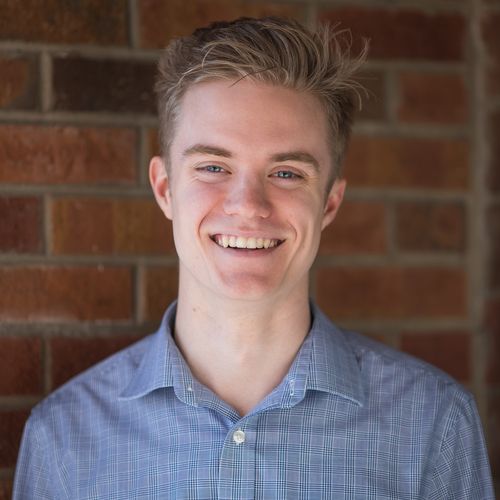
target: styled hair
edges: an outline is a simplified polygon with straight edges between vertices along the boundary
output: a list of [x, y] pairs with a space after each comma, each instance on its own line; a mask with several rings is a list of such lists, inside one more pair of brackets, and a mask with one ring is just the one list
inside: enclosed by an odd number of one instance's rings
[[252, 18], [242, 18], [229, 22], [217, 22], [195, 30], [192, 35], [174, 39], [162, 53], [159, 61], [157, 82], [155, 88], [158, 100], [160, 149], [168, 169], [170, 149], [183, 95], [193, 85], [207, 80], [220, 79], [236, 80], [246, 78], [263, 83], [282, 86], [294, 90], [308, 92], [319, 99], [326, 112], [329, 129], [329, 139], [333, 163], [329, 185], [341, 175], [341, 165], [351, 130], [355, 99], [360, 99], [359, 90], [363, 88], [354, 78], [366, 55], [367, 42], [358, 57], [350, 58], [351, 39], [348, 30], [338, 31], [330, 24], [321, 24], [314, 32], [293, 20], [271, 17], [258, 19]]

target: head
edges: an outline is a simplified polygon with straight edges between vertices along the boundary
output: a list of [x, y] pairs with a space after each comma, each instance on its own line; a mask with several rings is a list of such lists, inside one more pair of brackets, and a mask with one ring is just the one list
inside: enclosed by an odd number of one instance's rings
[[351, 128], [355, 101], [359, 87], [353, 77], [364, 60], [365, 49], [357, 59], [352, 59], [349, 54], [350, 39], [345, 31], [337, 32], [329, 25], [322, 25], [312, 32], [295, 21], [276, 18], [241, 18], [231, 22], [219, 22], [196, 30], [192, 35], [172, 41], [162, 54], [159, 64], [159, 75], [156, 86], [159, 110], [161, 153], [168, 170], [170, 148], [175, 132], [182, 99], [188, 89], [195, 84], [211, 80], [231, 80], [247, 78], [260, 82], [309, 93], [319, 99], [326, 113], [329, 129], [329, 147], [331, 151], [331, 173], [327, 187], [327, 193], [334, 181], [341, 176], [341, 167]]

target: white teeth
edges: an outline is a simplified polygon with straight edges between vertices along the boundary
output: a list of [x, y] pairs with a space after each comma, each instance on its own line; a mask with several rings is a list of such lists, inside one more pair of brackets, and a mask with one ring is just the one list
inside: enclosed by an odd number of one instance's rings
[[256, 239], [252, 237], [249, 237], [247, 241], [246, 247], [250, 249], [255, 249], [257, 247], [256, 243]]
[[269, 239], [250, 237], [248, 238], [240, 236], [218, 235], [214, 239], [218, 245], [225, 248], [229, 247], [233, 248], [250, 249], [265, 249], [272, 248], [277, 246], [280, 240], [274, 239]]

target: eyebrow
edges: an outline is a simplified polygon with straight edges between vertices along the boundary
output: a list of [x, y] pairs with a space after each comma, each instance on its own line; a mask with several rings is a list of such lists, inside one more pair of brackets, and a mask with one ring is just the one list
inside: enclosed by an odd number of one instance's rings
[[233, 156], [230, 151], [222, 148], [208, 145], [200, 144], [195, 144], [184, 151], [182, 155], [185, 157], [197, 154], [206, 154], [228, 158], [230, 158]]
[[[307, 152], [298, 150], [299, 151], [291, 151], [273, 154], [270, 158], [272, 162], [279, 162], [294, 161], [312, 165], [315, 170], [319, 172], [320, 168], [319, 163], [314, 156]], [[203, 144], [196, 144], [186, 149], [183, 153], [183, 157], [199, 154], [206, 154], [228, 158], [234, 157], [230, 151], [220, 147]]]
[[294, 161], [309, 164], [313, 166], [315, 170], [319, 172], [320, 168], [319, 163], [314, 156], [309, 153], [302, 151], [289, 151], [291, 152], [278, 153], [272, 156], [271, 158], [273, 162], [279, 162]]

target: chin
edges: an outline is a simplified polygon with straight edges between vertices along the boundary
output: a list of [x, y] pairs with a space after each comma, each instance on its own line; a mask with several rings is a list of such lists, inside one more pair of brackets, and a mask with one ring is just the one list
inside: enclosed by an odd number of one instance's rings
[[255, 301], [266, 299], [275, 294], [279, 288], [279, 284], [276, 281], [269, 279], [271, 277], [257, 277], [249, 278], [248, 276], [242, 277], [236, 277], [233, 275], [230, 277], [221, 277], [220, 286], [217, 287], [221, 296], [232, 300]]

